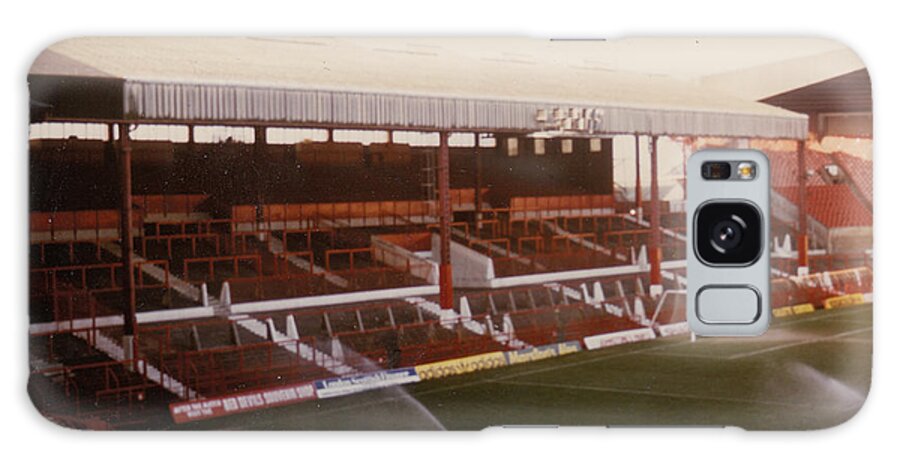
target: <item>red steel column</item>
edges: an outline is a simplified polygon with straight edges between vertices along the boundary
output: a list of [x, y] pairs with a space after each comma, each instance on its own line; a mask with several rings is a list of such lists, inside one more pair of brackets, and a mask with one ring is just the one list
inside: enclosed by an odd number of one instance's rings
[[808, 254], [808, 229], [807, 218], [806, 195], [806, 164], [805, 160], [806, 152], [806, 141], [799, 141], [798, 144], [798, 204], [798, 232], [797, 237], [798, 267], [797, 271], [798, 275], [806, 275], [809, 269]]
[[635, 134], [635, 166], [636, 170], [635, 179], [635, 210], [639, 220], [643, 220], [642, 201], [641, 174], [640, 161], [641, 147], [639, 134]]
[[448, 132], [441, 132], [437, 168], [438, 199], [439, 207], [440, 257], [439, 283], [440, 287], [440, 305], [442, 309], [453, 309], [453, 285], [450, 246], [451, 242], [450, 231], [450, 224], [452, 220], [452, 207], [450, 199], [449, 156]]
[[475, 172], [475, 191], [474, 195], [475, 221], [475, 226], [474, 230], [479, 233], [481, 225], [479, 221], [482, 221], [482, 199], [481, 195], [482, 185], [482, 171], [483, 167], [482, 156], [479, 151], [480, 143], [480, 138], [478, 133], [474, 133], [474, 140]]
[[187, 172], [191, 175], [197, 176], [201, 175], [198, 168], [196, 153], [195, 132], [195, 126], [189, 123], [186, 127], [188, 132], [187, 147], [187, 159], [186, 166], [188, 166]]
[[188, 138], [187, 143], [189, 154], [193, 156], [196, 148], [195, 143], [195, 126], [192, 124], [187, 125], [188, 134]]
[[662, 286], [661, 271], [661, 255], [660, 204], [658, 178], [657, 147], [658, 143], [658, 137], [654, 135], [651, 139], [650, 161], [651, 165], [651, 196], [650, 227], [651, 227], [649, 252], [650, 272], [651, 296], [654, 292], [654, 286]]
[[264, 183], [263, 174], [260, 169], [266, 165], [265, 160], [267, 156], [267, 128], [264, 126], [254, 126], [254, 151], [252, 159], [254, 174], [254, 183], [256, 202], [256, 218], [258, 223], [264, 222], [264, 200], [263, 195]]
[[115, 124], [109, 123], [111, 124], [107, 124], [107, 141], [104, 145], [104, 155], [103, 162], [104, 168], [110, 168], [114, 172], [118, 172], [119, 168], [119, 161], [116, 147]]
[[123, 309], [124, 327], [122, 343], [126, 359], [133, 359], [133, 350], [134, 336], [136, 332], [136, 299], [133, 256], [132, 205], [132, 150], [129, 133], [129, 124], [119, 124], [121, 181], [120, 232], [123, 272], [124, 276], [123, 289], [123, 296], [128, 305]]

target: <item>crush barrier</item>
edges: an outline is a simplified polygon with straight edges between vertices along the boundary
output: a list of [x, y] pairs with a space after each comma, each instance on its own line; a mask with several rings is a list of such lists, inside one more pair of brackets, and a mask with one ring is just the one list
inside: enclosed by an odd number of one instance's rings
[[[121, 289], [123, 263], [120, 262], [83, 265], [62, 266], [32, 269], [30, 273], [31, 288], [33, 295], [35, 292], [49, 294], [62, 290], [90, 290]], [[137, 289], [156, 288], [168, 288], [170, 275], [168, 261], [161, 260], [134, 262], [135, 282]], [[144, 278], [143, 266], [157, 266], [163, 269], [164, 277], [162, 281], [154, 282], [149, 282]]]
[[[183, 264], [183, 279], [196, 284], [223, 279], [216, 279], [223, 276], [228, 277], [240, 276], [242, 268], [250, 269], [257, 276], [263, 276], [262, 267], [260, 255], [245, 255], [185, 258]], [[194, 274], [190, 273], [191, 269], [195, 269], [203, 267], [205, 272], [202, 279], [193, 278]]]
[[104, 258], [103, 253], [103, 244], [108, 243], [117, 243], [119, 239], [114, 237], [104, 238], [98, 237], [92, 240], [85, 240], [75, 239], [69, 240], [41, 241], [31, 241], [32, 252], [36, 257], [39, 263], [46, 266], [48, 259], [48, 254], [53, 254], [52, 251], [57, 250], [61, 247], [65, 249], [65, 254], [67, 257], [67, 265], [86, 264], [92, 264], [78, 262], [80, 257], [85, 256], [82, 249], [84, 245], [93, 249], [90, 253], [92, 260], [96, 263], [103, 262]]

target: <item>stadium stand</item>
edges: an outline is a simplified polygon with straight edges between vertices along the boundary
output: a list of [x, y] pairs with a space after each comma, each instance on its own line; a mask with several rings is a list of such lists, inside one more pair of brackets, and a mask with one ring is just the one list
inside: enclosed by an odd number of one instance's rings
[[[796, 187], [798, 183], [798, 176], [796, 158], [796, 153], [792, 152], [782, 152], [771, 150], [766, 151], [770, 161], [771, 185], [777, 189], [785, 187]], [[825, 166], [831, 163], [831, 158], [825, 153], [808, 149], [806, 153], [806, 165], [808, 173], [813, 173], [807, 176], [807, 186], [820, 186], [829, 184], [825, 178]]]
[[867, 160], [856, 156], [840, 152], [831, 154], [834, 160], [845, 174], [848, 176], [852, 183], [858, 190], [865, 200], [871, 205], [873, 200], [873, 182], [874, 176], [872, 160]]
[[670, 293], [670, 297], [662, 297], [658, 306], [654, 311], [652, 318], [654, 323], [658, 325], [665, 325], [678, 323], [687, 321], [686, 316], [686, 293], [682, 292]]
[[29, 352], [35, 367], [29, 383], [29, 395], [49, 395], [56, 400], [44, 407], [49, 407], [50, 417], [69, 427], [94, 429], [98, 428], [121, 427], [131, 423], [142, 423], [159, 415], [152, 406], [158, 402], [168, 402], [177, 398], [147, 377], [147, 372], [140, 367], [147, 365], [141, 359], [122, 361], [113, 360], [91, 346], [89, 332], [76, 333], [65, 333], [30, 337]]
[[[278, 41], [276, 46], [296, 50], [275, 67], [246, 50], [266, 50], [277, 42], [237, 39], [193, 56], [202, 62], [183, 70], [180, 59], [142, 70], [146, 78], [99, 79], [85, 69], [119, 73], [118, 54], [129, 55], [136, 47], [105, 48], [119, 39], [92, 41], [103, 53], [79, 53], [79, 39], [54, 45], [29, 76], [33, 123], [101, 133], [103, 140], [86, 140], [78, 130], [30, 140], [30, 337], [33, 392], [58, 421], [92, 428], [119, 427], [141, 418], [133, 412], [189, 400], [258, 393], [261, 389], [370, 374], [481, 355], [506, 360], [519, 353], [542, 356], [574, 350], [685, 333], [685, 225], [684, 203], [661, 191], [678, 184], [655, 174], [642, 186], [614, 178], [614, 137], [634, 137], [635, 147], [650, 147], [651, 172], [657, 173], [658, 141], [699, 148], [711, 134], [717, 146], [770, 143], [773, 201], [773, 300], [783, 315], [865, 301], [871, 292], [872, 163], [848, 154], [805, 150], [811, 118], [756, 102], [720, 98], [659, 76], [646, 80], [609, 70], [557, 74], [553, 66], [514, 94], [464, 78], [452, 95], [403, 95], [392, 81], [376, 82], [379, 90], [345, 92], [307, 71], [304, 52], [347, 60], [344, 48]], [[416, 70], [420, 54], [377, 51], [384, 70]], [[800, 231], [798, 163], [805, 159], [809, 230]], [[578, 107], [544, 108], [527, 94], [531, 87], [555, 101], [586, 102]], [[509, 75], [503, 61], [493, 61], [478, 72], [501, 84]], [[432, 49], [457, 70], [485, 64]], [[799, 266], [798, 237], [810, 235], [809, 266]], [[224, 48], [246, 53], [238, 66], [218, 54]], [[235, 73], [211, 78], [200, 64]], [[169, 133], [165, 140], [145, 140], [142, 131]], [[360, 76], [335, 68], [335, 76], [353, 83]], [[60, 86], [60, 76], [88, 85]], [[191, 87], [169, 77], [185, 76]], [[598, 85], [582, 86], [581, 75]], [[581, 92], [588, 87], [612, 92]]]
[[[444, 319], [402, 299], [342, 307], [316, 308], [255, 314], [250, 318], [263, 326], [269, 319], [280, 334], [296, 333], [297, 339], [282, 339], [219, 320], [141, 326], [136, 356], [177, 382], [182, 396], [208, 396], [331, 376], [326, 359], [358, 357], [351, 363], [361, 369], [402, 367], [509, 348], [579, 340], [587, 336], [643, 327], [652, 319], [657, 326], [681, 321], [679, 297], [656, 299], [649, 297], [646, 274], [495, 290], [458, 292], [454, 307], [459, 311], [464, 296], [470, 315]], [[424, 200], [237, 205], [217, 214], [211, 196], [200, 194], [136, 196], [135, 249], [140, 257], [135, 270], [140, 312], [201, 304], [174, 288], [183, 285], [196, 289], [203, 283], [213, 296], [228, 282], [233, 303], [299, 298], [363, 290], [408, 287], [427, 283], [415, 253], [429, 253], [433, 205]], [[492, 259], [498, 277], [630, 264], [642, 246], [646, 246], [649, 229], [627, 213], [616, 213], [606, 196], [512, 197], [510, 207], [485, 209], [482, 222], [455, 221], [453, 241]], [[115, 238], [120, 222], [115, 211], [32, 212], [32, 313], [35, 321], [94, 319], [118, 314], [123, 275]], [[863, 280], [835, 276], [830, 287], [811, 281], [777, 280], [774, 284], [776, 301], [784, 305], [810, 301], [819, 306], [828, 297], [867, 289]], [[828, 206], [824, 198], [855, 198], [845, 185], [810, 186], [812, 203], [826, 204], [810, 213], [831, 227], [865, 223], [865, 210], [850, 218], [839, 216], [852, 208]], [[66, 374], [80, 378], [130, 378], [121, 362], [110, 358]], [[683, 243], [676, 236], [684, 231], [684, 213], [671, 212], [662, 215], [667, 258], [676, 256]], [[148, 383], [119, 382], [117, 387], [85, 380], [94, 390], [128, 396], [129, 389], [146, 394]], [[822, 268], [835, 268], [859, 262], [832, 254], [821, 256]], [[473, 200], [472, 190], [458, 189], [453, 202], [462, 208]], [[593, 295], [595, 283], [603, 294], [602, 300], [585, 300], [582, 285]], [[387, 237], [396, 248], [375, 247], [375, 237]], [[312, 347], [313, 359], [302, 358], [300, 345]], [[674, 272], [665, 282], [666, 288], [679, 288]], [[102, 329], [111, 340], [121, 335], [114, 329]], [[791, 186], [778, 190], [792, 200]], [[638, 299], [644, 314], [634, 314]]]
[[[860, 226], [872, 226], [872, 213], [859, 199], [847, 185], [815, 185], [807, 187], [807, 198], [809, 214], [828, 228], [836, 228]], [[784, 187], [777, 190], [795, 204], [798, 196], [796, 187]]]

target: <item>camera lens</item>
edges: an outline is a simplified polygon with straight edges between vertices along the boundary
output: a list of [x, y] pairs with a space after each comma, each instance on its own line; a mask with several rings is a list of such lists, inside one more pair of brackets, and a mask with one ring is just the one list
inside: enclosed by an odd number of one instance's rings
[[702, 177], [707, 180], [725, 180], [730, 179], [732, 171], [730, 163], [726, 162], [704, 162], [701, 168]]
[[711, 202], [701, 206], [697, 211], [695, 218], [693, 239], [695, 252], [700, 259], [710, 265], [749, 265], [756, 261], [761, 252], [764, 233], [761, 215], [756, 207], [747, 202]]
[[739, 246], [742, 239], [742, 227], [738, 221], [734, 220], [739, 218], [735, 216], [731, 219], [722, 220], [716, 224], [710, 234], [712, 241], [713, 248], [720, 253], [724, 253]]

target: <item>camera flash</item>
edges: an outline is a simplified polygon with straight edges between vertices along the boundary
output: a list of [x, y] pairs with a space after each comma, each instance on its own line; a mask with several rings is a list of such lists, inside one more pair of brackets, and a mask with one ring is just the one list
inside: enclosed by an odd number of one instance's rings
[[737, 169], [738, 175], [741, 180], [750, 180], [755, 178], [756, 174], [756, 168], [755, 163], [749, 162], [742, 162], [738, 164]]

